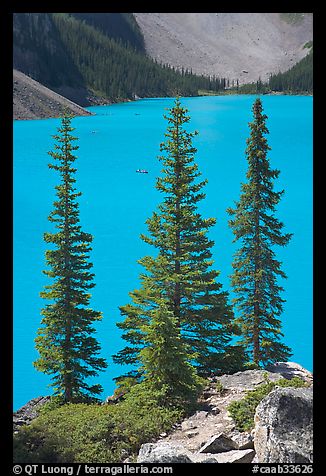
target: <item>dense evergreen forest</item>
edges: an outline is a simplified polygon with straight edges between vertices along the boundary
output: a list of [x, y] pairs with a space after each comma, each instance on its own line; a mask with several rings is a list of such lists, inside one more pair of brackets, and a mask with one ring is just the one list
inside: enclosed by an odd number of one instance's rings
[[144, 38], [133, 14], [129, 13], [70, 13], [70, 15], [85, 23], [94, 27], [109, 37], [117, 41], [121, 41], [124, 45], [133, 47], [138, 51], [145, 52]]
[[63, 85], [70, 87], [79, 88], [84, 87], [84, 81], [82, 76], [76, 66], [67, 53], [54, 24], [50, 13], [37, 14], [25, 13], [17, 13], [13, 15], [13, 67], [33, 78], [51, 89], [56, 89]]

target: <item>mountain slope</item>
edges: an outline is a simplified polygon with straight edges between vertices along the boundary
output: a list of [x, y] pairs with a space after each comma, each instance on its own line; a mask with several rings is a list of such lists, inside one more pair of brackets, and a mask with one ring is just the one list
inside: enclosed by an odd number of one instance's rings
[[169, 64], [177, 68], [183, 67], [193, 71], [194, 73], [227, 77], [232, 81], [238, 79], [240, 84], [246, 82], [257, 81], [260, 77], [263, 81], [267, 80], [270, 74], [286, 71], [307, 54], [308, 50], [303, 46], [313, 38], [312, 14], [246, 13], [133, 13], [144, 36], [146, 52], [153, 58], [160, 62]]
[[69, 100], [49, 89], [21, 72], [14, 70], [13, 73], [13, 119], [37, 119], [53, 117], [59, 117], [65, 108], [74, 115], [90, 115], [91, 113]]

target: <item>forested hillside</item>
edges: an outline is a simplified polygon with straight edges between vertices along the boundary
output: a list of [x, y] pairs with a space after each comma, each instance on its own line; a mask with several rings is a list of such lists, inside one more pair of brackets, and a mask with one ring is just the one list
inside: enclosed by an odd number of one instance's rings
[[196, 95], [199, 88], [204, 88], [216, 90], [220, 89], [220, 80], [213, 81], [203, 77], [197, 77], [187, 72], [176, 71], [167, 66], [160, 65], [134, 49], [106, 36], [93, 27], [78, 21], [73, 17], [66, 14], [52, 14], [54, 22], [67, 51], [73, 59], [88, 86], [97, 93], [104, 94], [111, 99], [117, 98], [128, 99], [135, 97], [168, 96], [181, 92], [188, 95]]
[[131, 46], [140, 51], [145, 52], [144, 39], [139, 27], [132, 13], [69, 13], [74, 17], [96, 28], [111, 38], [118, 41], [120, 40], [123, 44]]
[[80, 72], [66, 50], [52, 17], [51, 13], [14, 13], [13, 18], [13, 64], [14, 68], [26, 74], [46, 86], [53, 88], [57, 88], [62, 85], [78, 88], [85, 86], [83, 78]]
[[313, 92], [313, 54], [312, 49], [308, 55], [286, 72], [272, 75], [269, 80], [269, 86], [271, 90], [285, 92], [285, 91], [298, 92]]
[[199, 89], [218, 91], [224, 86], [226, 80], [213, 77], [197, 76], [188, 71], [178, 71], [166, 65], [162, 65], [142, 53], [142, 38], [132, 14], [120, 14], [106, 14], [28, 13], [14, 14], [14, 67], [50, 88], [82, 105], [89, 105], [94, 97], [102, 97], [112, 101], [130, 99], [138, 97], [173, 96], [177, 94], [192, 96], [197, 95]]

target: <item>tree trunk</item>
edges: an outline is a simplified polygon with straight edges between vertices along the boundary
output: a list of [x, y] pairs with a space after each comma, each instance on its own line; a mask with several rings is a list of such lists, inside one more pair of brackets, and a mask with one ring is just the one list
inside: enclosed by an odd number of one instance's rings
[[[260, 359], [260, 334], [259, 330], [260, 314], [260, 278], [261, 280], [260, 271], [261, 271], [260, 256], [261, 252], [260, 247], [260, 232], [259, 193], [258, 189], [260, 181], [259, 172], [257, 169], [256, 186], [256, 190], [254, 202], [255, 210], [255, 222], [254, 251], [255, 254], [254, 259], [254, 273], [255, 278], [254, 287], [254, 311], [253, 334], [253, 358], [255, 364], [259, 365]], [[257, 168], [258, 170], [258, 163]]]

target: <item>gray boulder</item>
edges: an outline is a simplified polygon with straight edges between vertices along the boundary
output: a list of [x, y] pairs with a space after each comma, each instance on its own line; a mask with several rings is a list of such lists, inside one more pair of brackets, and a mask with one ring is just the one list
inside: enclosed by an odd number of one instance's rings
[[313, 380], [313, 374], [299, 364], [294, 362], [278, 362], [265, 368], [271, 372], [281, 374], [284, 378], [288, 379], [292, 379], [294, 377], [298, 377], [302, 379], [308, 383], [312, 384]]
[[243, 450], [232, 450], [219, 453], [215, 454], [216, 453], [198, 453], [192, 457], [194, 463], [251, 463], [255, 455], [255, 451], [252, 449], [247, 449]]
[[226, 451], [219, 453], [193, 453], [186, 449], [181, 445], [174, 442], [158, 442], [156, 443], [147, 443], [142, 445], [138, 454], [137, 463], [250, 463], [255, 455], [255, 451], [252, 449]]
[[200, 448], [199, 453], [219, 453], [231, 450], [236, 449], [237, 447], [236, 443], [230, 438], [222, 433], [218, 433], [220, 434], [215, 435], [205, 444]]
[[254, 389], [256, 386], [261, 384], [265, 382], [265, 377], [272, 381], [276, 381], [281, 378], [281, 374], [273, 372], [269, 372], [264, 370], [247, 370], [228, 375], [223, 375], [217, 378], [223, 386], [224, 390], [230, 390], [245, 391]]
[[147, 443], [142, 445], [139, 452], [137, 459], [137, 463], [192, 463], [192, 460], [190, 458], [190, 452], [186, 450], [183, 446], [174, 443], [164, 442], [160, 442], [156, 443]]
[[255, 455], [255, 451], [252, 449], [247, 449], [243, 450], [233, 450], [221, 453], [219, 453], [216, 457], [218, 463], [251, 463]]
[[257, 457], [259, 463], [311, 463], [313, 460], [313, 393], [312, 388], [283, 388], [279, 387], [274, 390], [266, 397], [261, 401], [256, 410], [255, 419], [254, 445]]
[[230, 437], [235, 444], [235, 448], [240, 450], [247, 449], [254, 449], [254, 438], [251, 432], [241, 432], [237, 430], [233, 430], [228, 436]]

